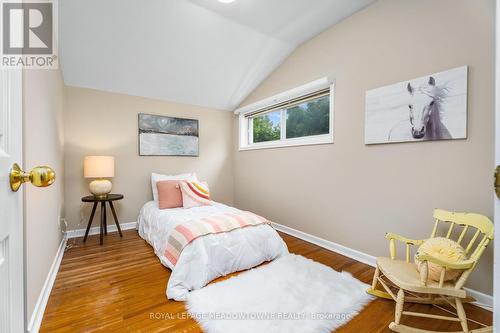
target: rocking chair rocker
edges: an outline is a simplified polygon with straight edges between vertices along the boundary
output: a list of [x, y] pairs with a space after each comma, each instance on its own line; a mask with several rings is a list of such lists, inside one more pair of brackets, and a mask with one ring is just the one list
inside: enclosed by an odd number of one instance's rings
[[[400, 324], [402, 315], [461, 322], [462, 331], [452, 333], [468, 332], [481, 333], [492, 332], [492, 327], [487, 327], [469, 332], [466, 314], [462, 303], [474, 300], [467, 296], [463, 286], [477, 264], [484, 251], [493, 238], [494, 230], [493, 223], [487, 217], [478, 214], [456, 213], [435, 209], [433, 215], [435, 222], [430, 238], [435, 238], [439, 228], [439, 223], [450, 223], [445, 236], [449, 240], [456, 228], [463, 228], [458, 235], [457, 243], [468, 240], [465, 251], [469, 258], [465, 260], [454, 262], [443, 260], [426, 253], [417, 253], [416, 257], [421, 263], [419, 274], [414, 263], [410, 262], [411, 246], [420, 246], [425, 240], [415, 240], [391, 233], [387, 233], [385, 237], [389, 240], [390, 258], [379, 257], [371, 288], [366, 292], [375, 296], [394, 300], [396, 304], [395, 309], [395, 320], [388, 327], [393, 331], [403, 333], [421, 333], [438, 332], [424, 330]], [[456, 317], [436, 315], [424, 313], [403, 311], [404, 302], [431, 304], [448, 304], [456, 310]], [[438, 264], [441, 268], [440, 282], [428, 280], [428, 263]], [[406, 245], [406, 261], [396, 259], [396, 240]], [[461, 274], [454, 280], [445, 282], [446, 270], [460, 270]], [[468, 231], [473, 231], [472, 236], [467, 237]], [[377, 289], [378, 285], [382, 286], [384, 290]], [[478, 238], [481, 238], [475, 247], [473, 248]]]

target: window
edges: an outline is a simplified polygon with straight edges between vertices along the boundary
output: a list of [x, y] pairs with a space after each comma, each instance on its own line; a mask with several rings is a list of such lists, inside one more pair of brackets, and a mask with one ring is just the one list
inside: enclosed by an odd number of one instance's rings
[[329, 117], [330, 113], [329, 90], [327, 95], [297, 105], [290, 108], [286, 109], [286, 138], [293, 138], [318, 135], [327, 134], [329, 133]]
[[273, 111], [275, 112], [270, 112], [250, 118], [252, 131], [248, 133], [251, 135], [250, 142], [256, 143], [280, 140], [281, 136], [281, 111]]
[[293, 91], [284, 93], [266, 100], [258, 102], [237, 111], [240, 117], [240, 150], [256, 149], [313, 144], [333, 143], [333, 86], [322, 80], [322, 86], [316, 84], [313, 90], [309, 85], [297, 88]]

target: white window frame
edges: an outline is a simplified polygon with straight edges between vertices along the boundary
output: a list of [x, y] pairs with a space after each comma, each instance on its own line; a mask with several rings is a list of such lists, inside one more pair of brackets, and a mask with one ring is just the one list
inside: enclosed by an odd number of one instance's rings
[[[241, 108], [235, 111], [235, 114], [239, 115], [239, 151], [297, 146], [327, 144], [332, 144], [334, 140], [334, 82], [326, 77], [279, 94]], [[247, 115], [268, 107], [318, 91], [325, 89], [330, 88], [329, 99], [329, 133], [325, 134], [292, 138], [286, 138], [286, 108], [281, 109], [281, 136], [279, 140], [255, 143], [252, 142], [253, 129], [252, 126], [253, 123]], [[273, 110], [272, 113], [278, 110]]]

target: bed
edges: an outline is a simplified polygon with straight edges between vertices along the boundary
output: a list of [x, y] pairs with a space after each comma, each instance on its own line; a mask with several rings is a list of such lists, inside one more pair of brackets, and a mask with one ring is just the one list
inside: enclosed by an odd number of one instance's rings
[[266, 261], [270, 261], [288, 253], [287, 246], [270, 224], [264, 224], [236, 229], [228, 232], [207, 235], [197, 238], [184, 248], [175, 266], [164, 256], [167, 239], [176, 226], [198, 218], [214, 216], [223, 213], [235, 213], [240, 212], [238, 209], [216, 202], [211, 205], [186, 209], [182, 208], [159, 209], [157, 201], [150, 201], [143, 206], [139, 214], [137, 227], [139, 235], [151, 245], [162, 264], [172, 270], [167, 286], [166, 294], [169, 299], [184, 301], [189, 291], [201, 288], [216, 278], [238, 271], [245, 270], [256, 266]]

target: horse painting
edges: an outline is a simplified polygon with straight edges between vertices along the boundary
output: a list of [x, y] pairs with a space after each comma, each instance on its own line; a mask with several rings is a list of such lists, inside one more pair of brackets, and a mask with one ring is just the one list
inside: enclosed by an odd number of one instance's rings
[[[435, 80], [431, 75], [428, 82], [417, 87], [413, 87], [410, 82], [407, 85], [407, 90], [410, 96], [408, 107], [408, 117], [405, 121], [409, 123], [403, 124], [399, 123], [394, 126], [389, 133], [388, 137], [388, 141], [399, 141], [411, 138], [418, 140], [429, 140], [452, 139], [451, 134], [441, 120], [442, 112], [442, 106], [446, 97], [448, 89], [445, 87], [437, 87]], [[400, 130], [403, 126], [404, 130]]]
[[466, 138], [467, 78], [467, 67], [465, 66], [430, 75], [367, 91], [366, 96], [365, 135], [365, 144], [442, 140], [451, 139]]

